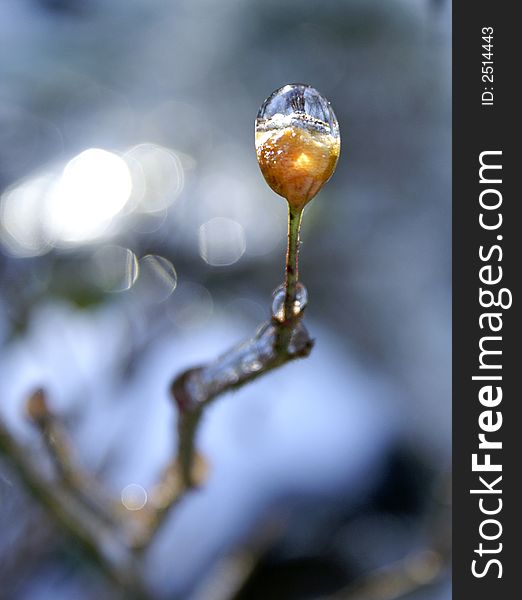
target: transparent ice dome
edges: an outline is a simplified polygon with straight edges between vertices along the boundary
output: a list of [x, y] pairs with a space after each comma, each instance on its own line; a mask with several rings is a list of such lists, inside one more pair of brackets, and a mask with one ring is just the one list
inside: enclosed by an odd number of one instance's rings
[[313, 87], [303, 84], [288, 84], [274, 91], [261, 106], [256, 119], [256, 130], [263, 130], [291, 125], [317, 129], [324, 133], [328, 133], [339, 139], [339, 128], [336, 116], [328, 100]]

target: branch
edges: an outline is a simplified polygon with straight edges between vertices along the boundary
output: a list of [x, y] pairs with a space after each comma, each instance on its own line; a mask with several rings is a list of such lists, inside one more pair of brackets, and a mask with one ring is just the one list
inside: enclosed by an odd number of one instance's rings
[[178, 454], [166, 468], [152, 494], [150, 506], [131, 517], [118, 511], [114, 502], [103, 490], [94, 479], [85, 475], [74, 463], [62, 424], [49, 408], [44, 391], [37, 390], [27, 399], [26, 412], [39, 433], [56, 469], [59, 480], [52, 482], [41, 476], [38, 467], [0, 421], [0, 452], [8, 457], [21, 480], [32, 494], [50, 513], [56, 522], [78, 542], [106, 575], [111, 580], [131, 598], [146, 597], [135, 568], [138, 555], [147, 548], [171, 510], [178, 504], [188, 491], [205, 481], [207, 468], [205, 461], [195, 450], [195, 439], [199, 423], [206, 407], [216, 398], [227, 391], [237, 389], [259, 377], [293, 360], [309, 356], [314, 343], [301, 321], [303, 310], [287, 318], [275, 317], [261, 326], [255, 336], [234, 347], [206, 365], [190, 369], [180, 374], [170, 387], [178, 409]]
[[193, 600], [240, 600], [254, 577], [261, 561], [266, 555], [269, 550], [281, 536], [286, 526], [279, 520], [270, 517], [257, 525], [256, 530], [241, 546], [219, 559], [203, 577], [202, 581], [195, 591]]
[[63, 425], [58, 417], [53, 413], [48, 404], [45, 391], [41, 388], [34, 391], [28, 398], [26, 404], [26, 414], [40, 435], [56, 470], [57, 474], [63, 485], [80, 502], [102, 520], [111, 525], [120, 525], [122, 521], [122, 514], [113, 500], [94, 478], [87, 475], [74, 463], [69, 443], [67, 439]]
[[195, 437], [200, 420], [206, 407], [218, 396], [228, 391], [237, 389], [259, 377], [293, 360], [308, 356], [312, 350], [313, 342], [298, 315], [281, 322], [275, 319], [262, 325], [254, 337], [236, 346], [208, 364], [185, 371], [174, 380], [171, 390], [179, 411], [178, 426], [178, 459], [184, 488], [189, 489], [198, 485], [193, 473], [193, 465], [195, 457]]
[[[38, 470], [0, 422], [0, 450], [8, 456], [29, 489], [49, 510], [58, 522], [88, 549], [109, 577], [128, 590], [127, 576], [132, 577], [132, 568], [138, 552], [146, 548], [171, 509], [193, 488], [204, 479], [205, 464], [195, 451], [195, 438], [204, 409], [218, 396], [243, 385], [295, 359], [309, 356], [314, 343], [301, 321], [307, 296], [298, 279], [299, 234], [303, 208], [333, 174], [339, 153], [339, 139], [337, 121], [326, 100], [312, 88], [307, 88], [328, 114], [328, 124], [298, 110], [294, 118], [291, 136], [288, 124], [272, 123], [268, 138], [263, 134], [261, 143], [256, 137], [259, 165], [271, 188], [287, 199], [289, 208], [288, 241], [282, 314], [275, 310], [272, 320], [262, 325], [254, 337], [233, 348], [208, 364], [187, 370], [174, 380], [171, 390], [178, 408], [178, 455], [165, 470], [151, 498], [151, 507], [137, 511], [136, 517], [122, 520], [111, 499], [101, 494], [74, 464], [59, 421], [48, 409], [43, 391], [39, 390], [28, 400], [27, 411], [36, 426], [51, 457], [59, 477], [56, 487], [41, 477]], [[106, 554], [107, 532], [123, 537], [124, 551], [132, 556], [125, 562], [127, 569], [122, 571]], [[256, 122], [256, 136], [268, 122], [262, 115], [272, 96], [263, 105]], [[297, 85], [292, 96], [304, 107], [305, 87]], [[279, 137], [272, 139], [273, 128], [279, 128], [287, 141], [278, 149]], [[285, 109], [290, 116], [296, 108], [295, 102], [289, 102]], [[140, 588], [139, 583], [133, 580], [133, 597]], [[272, 158], [282, 154], [286, 155], [279, 161]], [[319, 151], [317, 142], [324, 147]]]
[[178, 409], [178, 447], [177, 458], [171, 462], [165, 470], [151, 498], [155, 509], [149, 514], [144, 533], [134, 543], [135, 550], [143, 552], [171, 511], [183, 498], [187, 491], [201, 485], [206, 478], [208, 469], [204, 458], [195, 451], [195, 438], [200, 421], [205, 409], [212, 401], [225, 392], [236, 389], [286, 363], [309, 355], [313, 346], [313, 341], [301, 321], [302, 312], [282, 321], [274, 319], [260, 326], [255, 336], [235, 346], [208, 364], [186, 370], [176, 377], [170, 388]]
[[398, 600], [436, 584], [442, 577], [446, 568], [451, 562], [451, 473], [445, 473], [440, 481], [437, 481], [431, 499], [431, 507], [428, 513], [427, 522], [428, 544], [398, 561], [369, 573], [336, 593], [320, 600]]
[[120, 588], [127, 590], [131, 598], [145, 597], [139, 580], [134, 569], [128, 568], [128, 557], [123, 544], [115, 543], [114, 532], [89, 511], [62, 485], [50, 485], [48, 481], [40, 475], [40, 471], [29, 457], [29, 453], [15, 441], [0, 419], [0, 455], [5, 455], [15, 469], [18, 476], [27, 489], [48, 511], [59, 526], [63, 529], [77, 542], [108, 578]]
[[414, 592], [434, 584], [440, 577], [444, 564], [443, 557], [437, 552], [433, 550], [421, 550], [413, 555], [371, 573], [367, 575], [360, 580], [323, 600], [399, 600]]

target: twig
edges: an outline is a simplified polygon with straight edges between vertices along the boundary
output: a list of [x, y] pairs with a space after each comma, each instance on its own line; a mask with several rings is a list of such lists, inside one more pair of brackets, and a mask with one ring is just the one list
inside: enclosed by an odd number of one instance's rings
[[[171, 390], [179, 411], [178, 424], [178, 458], [183, 484], [188, 490], [197, 484], [193, 477], [193, 465], [195, 453], [194, 441], [198, 426], [205, 408], [219, 395], [231, 390], [237, 389], [259, 377], [293, 360], [309, 356], [314, 343], [299, 317], [281, 322], [274, 320], [264, 324], [253, 338], [233, 348], [208, 364], [185, 371], [174, 380]], [[283, 330], [288, 337], [288, 342], [282, 347], [278, 341]]]
[[[262, 325], [254, 337], [234, 347], [206, 365], [189, 369], [177, 376], [170, 387], [178, 409], [178, 446], [177, 457], [165, 470], [152, 497], [154, 508], [148, 515], [144, 531], [138, 536], [133, 545], [138, 553], [145, 549], [174, 507], [178, 505], [188, 491], [202, 484], [206, 477], [207, 466], [203, 458], [195, 449], [195, 439], [198, 427], [206, 407], [221, 394], [236, 389], [286, 363], [309, 355], [313, 346], [313, 341], [301, 321], [302, 313], [282, 322], [275, 319]], [[279, 345], [282, 330], [289, 339], [284, 346]]]
[[59, 419], [49, 408], [45, 391], [39, 387], [28, 398], [26, 404], [26, 413], [39, 433], [53, 463], [60, 479], [65, 487], [88, 509], [94, 513], [102, 520], [112, 525], [118, 525], [122, 523], [122, 513], [117, 508], [111, 497], [100, 487], [99, 482], [88, 476], [73, 462], [70, 446], [66, 437], [63, 426]]
[[218, 561], [204, 581], [200, 589], [196, 591], [195, 600], [236, 600], [242, 590], [244, 585], [252, 576], [258, 564], [259, 556], [248, 548], [244, 548], [226, 556]]
[[298, 268], [300, 235], [300, 230], [303, 212], [303, 208], [295, 208], [288, 204], [288, 238], [286, 262], [285, 273], [285, 283], [286, 289], [284, 307], [284, 315], [287, 320], [293, 317], [296, 295], [298, 279]]
[[[263, 324], [254, 337], [238, 345], [206, 365], [187, 370], [176, 377], [170, 388], [178, 409], [178, 446], [177, 459], [172, 461], [164, 472], [153, 495], [154, 509], [148, 514], [144, 531], [134, 539], [133, 548], [136, 552], [141, 552], [147, 548], [156, 533], [172, 510], [184, 497], [188, 491], [200, 485], [205, 479], [207, 468], [205, 461], [195, 450], [195, 438], [198, 426], [205, 408], [217, 397], [227, 391], [237, 389], [260, 376], [290, 361], [308, 356], [313, 346], [313, 341], [299, 318], [294, 317], [290, 320], [282, 322], [275, 320]], [[290, 333], [286, 346], [281, 348], [278, 343], [280, 332], [284, 329]]]
[[[198, 427], [205, 409], [215, 398], [228, 391], [237, 389], [276, 368], [290, 361], [308, 356], [313, 346], [313, 341], [301, 321], [302, 313], [280, 322], [276, 318], [262, 325], [254, 337], [234, 347], [206, 365], [189, 369], [177, 376], [170, 387], [178, 409], [178, 446], [177, 459], [168, 466], [156, 488], [156, 507], [150, 515], [144, 534], [135, 541], [135, 550], [140, 551], [146, 548], [156, 532], [168, 516], [171, 511], [183, 498], [188, 491], [202, 484], [207, 471], [204, 459], [195, 451], [195, 439]], [[281, 345], [282, 334], [286, 341]]]
[[351, 585], [324, 600], [398, 600], [413, 592], [433, 584], [440, 575], [444, 564], [441, 556], [433, 550], [422, 550], [404, 559], [373, 572]]
[[126, 590], [127, 598], [145, 598], [146, 596], [135, 570], [129, 566], [130, 557], [126, 553], [124, 545], [114, 543], [114, 531], [110, 530], [89, 511], [62, 485], [50, 485], [48, 481], [41, 476], [37, 467], [33, 465], [28, 453], [14, 439], [0, 419], [0, 454], [5, 455], [15, 469], [18, 476], [28, 490], [48, 511], [57, 523], [83, 548], [86, 553], [98, 566], [106, 576], [122, 590]]
[[[60, 422], [48, 407], [44, 391], [38, 389], [28, 398], [26, 412], [41, 435], [59, 476], [59, 486], [54, 486], [39, 476], [37, 468], [26, 458], [6, 429], [2, 426], [2, 450], [10, 458], [27, 487], [55, 516], [64, 528], [81, 540], [106, 572], [107, 566], [94, 532], [101, 526], [109, 524], [131, 550], [138, 553], [146, 549], [168, 515], [189, 490], [201, 484], [205, 478], [206, 463], [195, 451], [195, 437], [200, 420], [207, 405], [224, 392], [238, 388], [266, 373], [295, 359], [308, 356], [313, 346], [313, 341], [301, 321], [302, 313], [281, 322], [275, 319], [262, 325], [254, 337], [230, 350], [206, 365], [186, 371], [174, 380], [171, 388], [179, 410], [178, 425], [178, 455], [165, 470], [151, 497], [151, 506], [135, 515], [127, 516], [117, 511], [108, 495], [101, 493], [96, 482], [86, 477], [74, 463]], [[279, 345], [282, 331], [287, 340], [284, 346]], [[115, 581], [115, 576], [110, 568], [108, 575]]]
[[220, 558], [204, 577], [195, 591], [193, 600], [239, 600], [249, 586], [259, 567], [260, 563], [269, 550], [282, 535], [286, 526], [281, 520], [270, 517], [256, 526], [256, 531], [239, 547], [232, 552]]
[[[203, 479], [203, 459], [199, 460], [200, 468], [195, 469], [196, 458], [195, 441], [197, 430], [205, 409], [216, 397], [230, 390], [236, 389], [286, 363], [309, 355], [314, 343], [301, 321], [303, 308], [298, 301], [298, 269], [299, 237], [303, 208], [333, 173], [339, 152], [338, 134], [332, 134], [318, 164], [315, 155], [307, 157], [307, 142], [293, 132], [293, 151], [300, 151], [305, 160], [295, 168], [273, 169], [274, 161], [266, 165], [271, 174], [267, 181], [275, 191], [288, 190], [289, 217], [283, 310], [260, 328], [254, 337], [233, 348], [208, 364], [187, 370], [174, 380], [171, 390], [178, 408], [178, 452], [176, 460], [170, 463], [161, 478], [149, 507], [139, 510], [133, 518], [122, 519], [119, 513], [115, 513], [112, 501], [93, 492], [94, 488], [72, 461], [68, 446], [59, 422], [49, 409], [43, 391], [39, 390], [28, 400], [27, 411], [42, 437], [59, 476], [58, 486], [53, 487], [42, 476], [0, 422], [0, 450], [9, 457], [27, 487], [48, 509], [59, 523], [84, 545], [110, 578], [134, 596], [141, 593], [139, 581], [132, 578], [132, 562], [140, 551], [147, 547], [172, 508]], [[107, 555], [102, 535], [108, 523], [112, 526], [109, 531], [123, 535], [126, 551], [134, 551], [123, 570]], [[310, 182], [307, 190], [303, 189], [303, 177]], [[302, 86], [298, 86], [301, 99], [304, 105]], [[269, 156], [258, 152], [258, 159]]]
[[451, 489], [451, 477], [450, 473], [445, 473], [440, 481], [436, 482], [432, 495], [426, 522], [427, 536], [429, 541], [427, 545], [402, 559], [370, 573], [344, 588], [338, 592], [320, 600], [399, 600], [407, 596], [437, 583], [441, 578], [445, 569], [450, 562], [451, 546], [451, 511], [450, 507]]
[[296, 208], [289, 204], [288, 207], [288, 224], [287, 251], [285, 265], [285, 293], [283, 301], [282, 319], [278, 321], [279, 325], [276, 340], [276, 353], [284, 353], [287, 349], [290, 342], [293, 330], [300, 317], [300, 307], [297, 303], [299, 247], [300, 243], [300, 230], [303, 212], [303, 208]]
[[176, 460], [172, 460], [162, 475], [151, 494], [150, 510], [144, 517], [144, 523], [142, 529], [132, 542], [132, 548], [135, 552], [140, 553], [146, 550], [156, 532], [162, 525], [168, 513], [182, 498], [184, 494], [184, 489], [179, 472], [179, 468]]

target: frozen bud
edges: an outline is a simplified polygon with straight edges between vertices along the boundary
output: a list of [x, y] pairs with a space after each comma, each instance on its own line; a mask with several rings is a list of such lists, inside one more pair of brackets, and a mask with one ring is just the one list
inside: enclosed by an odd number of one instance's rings
[[255, 134], [257, 157], [263, 175], [269, 186], [278, 194], [284, 197], [294, 209], [300, 209], [314, 197], [334, 172], [340, 152], [340, 139], [338, 122], [328, 100], [312, 87], [301, 84], [291, 84], [278, 89], [270, 95], [260, 108], [256, 121]]

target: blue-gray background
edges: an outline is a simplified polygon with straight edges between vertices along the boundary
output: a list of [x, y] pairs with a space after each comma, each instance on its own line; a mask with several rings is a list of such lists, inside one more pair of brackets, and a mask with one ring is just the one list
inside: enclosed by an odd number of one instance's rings
[[[22, 415], [23, 400], [36, 385], [47, 388], [53, 408], [66, 419], [79, 462], [100, 473], [116, 498], [130, 483], [149, 489], [170, 456], [175, 439], [175, 415], [168, 398], [168, 383], [179, 370], [210, 358], [251, 333], [269, 315], [271, 292], [282, 280], [286, 222], [285, 203], [265, 185], [256, 163], [252, 127], [259, 105], [272, 90], [288, 82], [308, 82], [330, 98], [340, 124], [343, 150], [334, 177], [308, 208], [304, 217], [301, 274], [310, 296], [306, 319], [317, 346], [308, 361], [295, 363], [218, 402], [207, 415], [197, 443], [212, 467], [206, 487], [183, 504], [161, 533], [148, 559], [147, 575], [158, 595], [180, 594], [182, 598], [204, 597], [204, 582], [219, 560], [263, 530], [277, 530], [251, 598], [311, 598], [430, 544], [430, 516], [450, 461], [450, 299], [451, 27], [449, 2], [420, 0], [281, 1], [197, 0], [2, 0], [0, 12], [0, 412], [15, 435], [37, 456], [40, 445]], [[69, 560], [47, 520], [19, 489], [15, 475], [5, 463], [0, 464], [0, 577], [8, 598], [69, 598], [112, 597], [94, 573]], [[450, 598], [446, 579], [416, 596], [419, 600]]]

